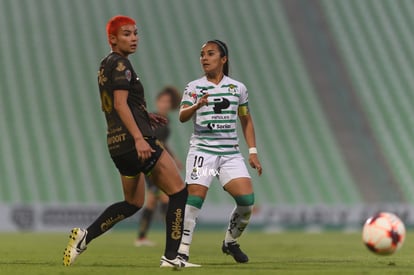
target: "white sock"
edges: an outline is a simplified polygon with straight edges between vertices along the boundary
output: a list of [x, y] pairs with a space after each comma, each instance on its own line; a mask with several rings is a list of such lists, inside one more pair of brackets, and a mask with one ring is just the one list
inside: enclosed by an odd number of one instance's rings
[[185, 208], [184, 227], [183, 231], [182, 240], [179, 248], [178, 253], [183, 254], [189, 256], [190, 245], [191, 245], [193, 234], [196, 224], [196, 220], [200, 212], [200, 209], [196, 207], [187, 204]]
[[240, 237], [247, 225], [248, 225], [251, 214], [253, 209], [253, 205], [251, 206], [236, 206], [233, 211], [231, 215], [229, 224], [225, 236], [225, 240], [224, 240], [226, 244], [228, 243], [235, 242], [238, 237]]

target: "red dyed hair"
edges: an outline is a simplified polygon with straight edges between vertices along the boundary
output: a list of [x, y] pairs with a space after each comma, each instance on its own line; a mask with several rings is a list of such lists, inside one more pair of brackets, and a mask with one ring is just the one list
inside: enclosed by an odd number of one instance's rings
[[106, 26], [106, 30], [108, 39], [109, 44], [110, 43], [109, 41], [110, 35], [116, 35], [120, 27], [124, 26], [125, 25], [136, 25], [136, 24], [135, 20], [127, 16], [119, 15], [112, 17], [108, 22]]

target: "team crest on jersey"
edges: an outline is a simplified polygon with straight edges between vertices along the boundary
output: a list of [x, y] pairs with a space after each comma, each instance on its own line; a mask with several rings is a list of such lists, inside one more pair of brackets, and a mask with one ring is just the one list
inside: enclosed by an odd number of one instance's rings
[[107, 76], [106, 78], [104, 74], [104, 70], [103, 68], [99, 71], [98, 72], [98, 81], [99, 85], [103, 86], [107, 80]]
[[130, 81], [132, 77], [132, 74], [130, 70], [126, 70], [125, 72], [125, 76], [128, 81]]
[[199, 176], [197, 167], [194, 167], [192, 171], [190, 176], [192, 180], [196, 180], [199, 179]]
[[116, 69], [117, 71], [121, 72], [125, 70], [126, 68], [126, 66], [122, 63], [124, 62], [119, 61], [121, 62], [118, 62]]
[[228, 86], [228, 91], [234, 95], [237, 93], [237, 87], [235, 85], [231, 84]]

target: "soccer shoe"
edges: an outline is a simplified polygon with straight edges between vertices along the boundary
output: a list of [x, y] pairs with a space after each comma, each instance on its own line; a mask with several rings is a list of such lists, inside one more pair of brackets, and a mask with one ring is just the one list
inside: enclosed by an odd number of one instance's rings
[[87, 230], [79, 228], [73, 228], [69, 237], [69, 241], [67, 246], [64, 252], [63, 263], [64, 266], [69, 266], [73, 264], [73, 263], [77, 257], [79, 255], [86, 250], [86, 240]]
[[225, 241], [223, 241], [222, 248], [222, 252], [233, 257], [236, 262], [241, 263], [246, 263], [249, 261], [248, 257], [245, 253], [241, 251], [240, 246], [237, 242], [225, 243]]
[[179, 257], [183, 260], [187, 262], [189, 261], [189, 256], [183, 253], [178, 253], [178, 257]]
[[179, 256], [172, 260], [167, 259], [165, 256], [162, 256], [160, 263], [160, 267], [169, 267], [175, 269], [185, 268], [194, 267], [201, 267], [201, 265], [195, 264], [190, 263], [186, 261]]
[[136, 239], [134, 243], [135, 246], [138, 247], [146, 246], [149, 247], [154, 247], [156, 244], [155, 243], [151, 241], [146, 238], [139, 238], [141, 239]]
[[183, 256], [185, 257], [183, 257], [179, 255], [176, 257], [180, 260], [184, 267], [201, 267], [201, 265], [197, 264], [195, 264], [188, 262], [189, 257], [185, 255]]

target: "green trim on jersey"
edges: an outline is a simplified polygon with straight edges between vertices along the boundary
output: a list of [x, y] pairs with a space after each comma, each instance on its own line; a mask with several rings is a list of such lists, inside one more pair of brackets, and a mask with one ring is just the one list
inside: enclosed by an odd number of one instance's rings
[[[229, 101], [231, 105], [239, 105], [239, 102], [237, 101]], [[208, 105], [211, 106], [209, 105], [214, 105], [217, 103], [215, 102], [209, 102]]]
[[237, 145], [207, 145], [199, 143], [197, 144], [196, 145], [196, 146], [200, 146], [210, 148], [234, 148], [234, 147], [239, 145], [235, 144]]
[[248, 106], [248, 102], [246, 102], [244, 103], [239, 105], [240, 107], [243, 106]]
[[[230, 110], [230, 111], [223, 110], [222, 109], [221, 114], [237, 114], [237, 112], [235, 111]], [[203, 116], [205, 115], [216, 114], [214, 111], [207, 111], [205, 112], [201, 112], [200, 115]]]
[[201, 124], [216, 123], [235, 123], [238, 121], [236, 120], [216, 120], [212, 119], [214, 120], [205, 120], [201, 122]]
[[239, 151], [233, 151], [223, 152], [219, 152], [208, 150], [202, 148], [198, 148], [197, 146], [197, 150], [203, 152], [215, 155], [228, 155], [237, 154], [241, 152]]
[[238, 88], [238, 86], [234, 84], [224, 84], [220, 87], [223, 88]]
[[236, 129], [216, 129], [218, 130], [212, 129], [214, 130], [202, 130], [198, 132], [201, 133], [231, 133], [236, 131]]
[[197, 139], [204, 140], [238, 140], [238, 137], [203, 137], [197, 136]]
[[213, 86], [206, 86], [208, 87], [202, 86], [197, 86], [195, 88], [197, 89], [208, 90], [216, 88]]
[[231, 96], [240, 97], [240, 94], [233, 93], [227, 92], [229, 93], [221, 93], [213, 94], [209, 94], [209, 97], [216, 97], [227, 96]]
[[192, 106], [194, 104], [192, 102], [188, 101], [182, 101], [180, 105], [182, 106], [183, 105], [188, 105]]

